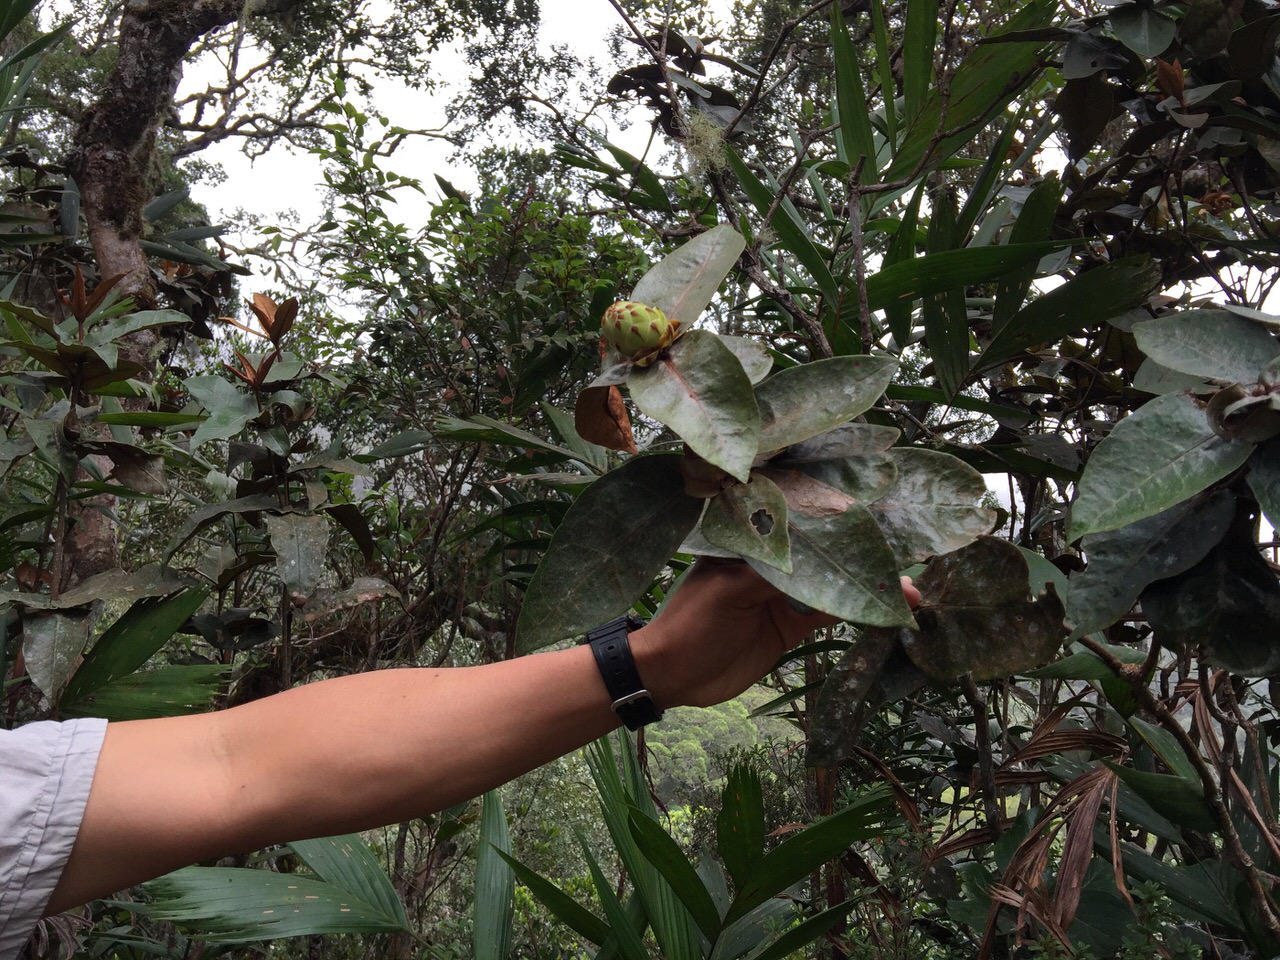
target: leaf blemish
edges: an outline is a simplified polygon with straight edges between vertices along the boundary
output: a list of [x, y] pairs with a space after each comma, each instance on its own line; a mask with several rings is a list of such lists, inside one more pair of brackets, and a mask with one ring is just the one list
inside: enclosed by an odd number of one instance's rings
[[771, 532], [774, 526], [774, 519], [772, 515], [768, 510], [762, 508], [752, 513], [749, 519], [754, 529], [762, 536], [768, 536]]

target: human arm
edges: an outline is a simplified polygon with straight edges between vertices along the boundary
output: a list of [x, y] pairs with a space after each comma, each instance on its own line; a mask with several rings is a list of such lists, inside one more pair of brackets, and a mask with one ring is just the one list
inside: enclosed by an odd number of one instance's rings
[[[477, 667], [385, 670], [319, 682], [219, 713], [109, 725], [76, 844], [47, 909], [51, 914], [196, 861], [292, 840], [349, 832], [428, 814], [481, 793], [599, 737], [618, 725], [589, 648], [577, 647]], [[630, 637], [638, 670], [659, 707], [712, 704], [736, 695], [764, 674], [781, 654], [830, 617], [801, 614], [743, 564], [702, 563], [689, 573], [656, 620]]]

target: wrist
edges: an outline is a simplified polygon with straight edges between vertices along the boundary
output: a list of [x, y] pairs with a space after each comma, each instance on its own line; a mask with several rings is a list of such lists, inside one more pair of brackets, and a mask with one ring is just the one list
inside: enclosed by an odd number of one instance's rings
[[688, 704], [679, 687], [680, 670], [667, 653], [672, 647], [666, 626], [661, 622], [656, 620], [630, 634], [630, 646], [637, 670], [657, 709], [661, 711]]

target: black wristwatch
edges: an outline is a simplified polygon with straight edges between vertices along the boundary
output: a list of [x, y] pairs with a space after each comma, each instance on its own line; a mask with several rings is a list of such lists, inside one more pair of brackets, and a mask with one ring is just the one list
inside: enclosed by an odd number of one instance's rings
[[661, 719], [662, 713], [656, 707], [639, 674], [629, 646], [628, 637], [630, 631], [644, 626], [644, 620], [627, 613], [587, 632], [584, 642], [590, 644], [615, 713], [631, 731]]

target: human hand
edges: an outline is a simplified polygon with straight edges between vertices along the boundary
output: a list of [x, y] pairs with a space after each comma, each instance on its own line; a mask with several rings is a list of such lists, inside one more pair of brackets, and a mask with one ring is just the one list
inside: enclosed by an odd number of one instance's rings
[[[631, 635], [631, 645], [639, 673], [657, 706], [663, 709], [683, 705], [708, 706], [735, 697], [766, 674], [784, 652], [796, 646], [814, 630], [838, 621], [825, 613], [799, 613], [785, 594], [766, 582], [744, 562], [702, 558], [684, 577], [652, 623]], [[912, 608], [920, 602], [920, 593], [905, 576], [901, 587]]]

